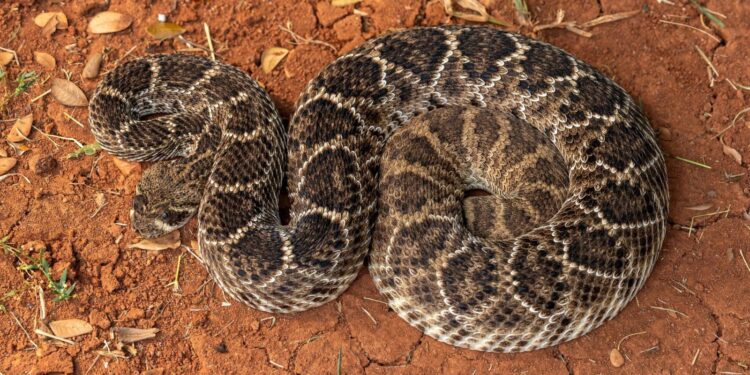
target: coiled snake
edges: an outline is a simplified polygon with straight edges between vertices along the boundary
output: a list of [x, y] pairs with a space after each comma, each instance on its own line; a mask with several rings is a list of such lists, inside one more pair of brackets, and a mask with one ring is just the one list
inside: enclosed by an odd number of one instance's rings
[[[308, 84], [286, 131], [269, 97], [254, 80], [236, 68], [202, 58], [183, 55], [152, 56], [125, 63], [105, 76], [90, 102], [90, 125], [96, 138], [109, 153], [130, 160], [158, 162], [145, 172], [134, 200], [132, 223], [143, 236], [156, 236], [179, 227], [198, 212], [200, 249], [212, 277], [228, 295], [262, 311], [287, 313], [309, 309], [338, 297], [355, 278], [369, 252], [369, 272], [391, 308], [409, 323], [438, 340], [461, 347], [487, 351], [525, 351], [552, 345], [583, 335], [614, 316], [635, 296], [654, 266], [665, 234], [668, 197], [665, 163], [647, 119], [625, 91], [591, 67], [555, 47], [517, 35], [483, 27], [449, 26], [412, 29], [374, 39], [333, 62]], [[292, 203], [289, 225], [280, 225], [278, 199], [285, 169]], [[486, 191], [484, 195], [464, 194], [473, 188]]]

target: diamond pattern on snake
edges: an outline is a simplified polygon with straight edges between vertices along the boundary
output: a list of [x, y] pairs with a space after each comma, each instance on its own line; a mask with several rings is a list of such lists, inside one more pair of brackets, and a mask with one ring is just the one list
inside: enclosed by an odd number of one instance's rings
[[[391, 309], [417, 329], [447, 344], [483, 351], [515, 352], [547, 347], [582, 336], [619, 313], [643, 285], [657, 260], [665, 233], [668, 202], [665, 162], [646, 117], [625, 91], [595, 69], [558, 48], [518, 35], [483, 27], [445, 26], [412, 29], [375, 38], [333, 62], [309, 83], [299, 99], [287, 131], [266, 92], [244, 72], [226, 64], [188, 55], [149, 56], [122, 64], [102, 79], [90, 103], [90, 125], [97, 140], [110, 154], [130, 160], [155, 162], [139, 183], [131, 213], [132, 225], [142, 236], [153, 237], [175, 230], [197, 214], [199, 246], [211, 276], [229, 296], [261, 311], [289, 314], [325, 304], [344, 292], [368, 259], [369, 272]], [[281, 225], [277, 200], [285, 174], [292, 202], [289, 225]], [[466, 196], [466, 190], [485, 190], [485, 195]]]

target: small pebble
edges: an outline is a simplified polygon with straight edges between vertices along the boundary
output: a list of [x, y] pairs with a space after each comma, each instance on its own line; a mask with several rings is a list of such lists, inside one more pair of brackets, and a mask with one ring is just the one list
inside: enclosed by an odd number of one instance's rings
[[613, 348], [610, 352], [610, 361], [613, 367], [614, 367], [618, 368], [623, 366], [625, 361], [624, 362], [624, 358], [617, 348]]

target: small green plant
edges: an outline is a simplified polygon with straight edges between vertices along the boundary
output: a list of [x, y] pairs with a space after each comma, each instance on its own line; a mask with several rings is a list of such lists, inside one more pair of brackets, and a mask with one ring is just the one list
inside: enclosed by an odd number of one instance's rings
[[62, 274], [59, 280], [56, 282], [52, 276], [50, 266], [44, 257], [44, 253], [41, 252], [38, 260], [36, 260], [30, 264], [23, 265], [18, 268], [24, 271], [39, 270], [41, 271], [48, 281], [48, 287], [56, 296], [53, 300], [54, 302], [58, 302], [66, 300], [70, 298], [77, 284], [76, 282], [67, 287], [67, 275], [68, 271], [67, 269], [63, 270]]
[[[16, 79], [17, 85], [15, 89], [11, 95], [4, 93], [0, 99], [0, 111], [3, 111], [11, 99], [27, 91], [36, 81], [38, 77], [36, 73], [32, 71], [21, 73]], [[0, 73], [0, 81], [4, 80], [5, 74], [3, 70], [1, 75]]]
[[52, 275], [50, 266], [44, 256], [44, 251], [40, 252], [38, 259], [35, 259], [23, 251], [23, 249], [14, 247], [8, 243], [9, 235], [0, 239], [0, 244], [5, 254], [10, 254], [17, 258], [20, 264], [17, 269], [28, 273], [34, 270], [40, 270], [48, 282], [48, 288], [56, 296], [52, 301], [59, 302], [69, 299], [73, 295], [77, 283], [67, 286], [67, 279], [68, 269], [63, 270], [62, 274], [59, 280], [55, 281]]
[[2, 69], [0, 69], [0, 82], [2, 82], [5, 78], [6, 74], [4, 70]]
[[516, 10], [519, 14], [525, 18], [529, 15], [528, 7], [525, 1], [526, 0], [513, 0], [513, 5]]
[[707, 18], [719, 27], [722, 28], [725, 26], [724, 22], [716, 15], [719, 14], [701, 5], [695, 0], [691, 0], [691, 2], [701, 14]]
[[84, 145], [77, 150], [68, 154], [67, 157], [69, 159], [75, 159], [83, 155], [91, 156], [97, 153], [97, 151], [101, 150], [101, 145], [98, 143], [94, 143], [92, 144]]
[[5, 254], [9, 254], [13, 255], [17, 257], [21, 254], [20, 250], [8, 244], [8, 240], [10, 236], [6, 236], [0, 239], [0, 246], [3, 250]]
[[19, 75], [16, 80], [17, 86], [12, 96], [17, 96], [27, 91], [36, 81], [38, 77], [35, 72], [31, 71], [32, 72], [24, 72]]

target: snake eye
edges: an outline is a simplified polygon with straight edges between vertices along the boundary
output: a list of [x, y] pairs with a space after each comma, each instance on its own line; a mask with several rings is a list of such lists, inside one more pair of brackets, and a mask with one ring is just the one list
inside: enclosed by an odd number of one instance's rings
[[148, 205], [148, 200], [146, 196], [145, 195], [141, 195], [139, 194], [134, 197], [133, 203], [133, 207], [136, 212], [142, 212], [145, 210], [147, 203]]

